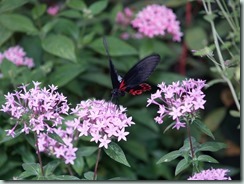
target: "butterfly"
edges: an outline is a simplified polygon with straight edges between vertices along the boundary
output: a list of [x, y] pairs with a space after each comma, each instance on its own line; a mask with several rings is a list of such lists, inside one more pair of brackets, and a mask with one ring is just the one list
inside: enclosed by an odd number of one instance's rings
[[157, 54], [153, 54], [146, 57], [142, 59], [138, 62], [122, 77], [119, 75], [112, 62], [108, 49], [108, 45], [105, 36], [103, 39], [103, 43], [107, 54], [109, 59], [109, 62], [110, 74], [113, 88], [112, 93], [111, 102], [114, 98], [118, 99], [118, 97], [123, 96], [124, 96], [126, 92], [132, 95], [139, 95], [146, 91], [150, 91], [151, 90], [151, 86], [145, 82], [155, 69], [158, 64], [160, 60], [160, 56]]

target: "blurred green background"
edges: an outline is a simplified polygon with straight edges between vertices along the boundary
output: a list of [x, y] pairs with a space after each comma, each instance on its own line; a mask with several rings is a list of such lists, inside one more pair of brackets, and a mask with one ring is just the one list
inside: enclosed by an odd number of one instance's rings
[[[128, 95], [119, 99], [119, 103], [128, 108], [128, 113], [137, 124], [128, 128], [129, 134], [126, 141], [122, 141], [118, 143], [122, 148], [132, 168], [116, 163], [103, 153], [99, 166], [98, 175], [100, 179], [123, 177], [127, 179], [150, 180], [184, 180], [191, 174], [191, 170], [183, 172], [175, 177], [174, 172], [177, 161], [156, 165], [159, 158], [169, 152], [180, 148], [186, 136], [185, 130], [170, 130], [165, 133], [162, 132], [172, 120], [167, 120], [161, 125], [157, 125], [154, 120], [157, 110], [154, 106], [146, 107], [150, 94], [155, 92], [158, 84], [162, 82], [169, 83], [187, 78], [198, 78], [210, 81], [219, 77], [210, 69], [214, 65], [205, 57], [198, 57], [193, 55], [191, 50], [199, 50], [214, 43], [210, 25], [204, 18], [204, 9], [201, 1], [171, 0], [154, 1], [150, 0], [131, 1], [101, 0], [103, 1], [81, 0], [52, 1], [46, 0], [0, 0], [0, 53], [13, 45], [19, 45], [23, 47], [29, 57], [34, 58], [35, 66], [32, 70], [25, 67], [18, 67], [8, 62], [0, 63], [0, 72], [4, 75], [0, 80], [0, 105], [4, 104], [4, 94], [13, 90], [22, 83], [30, 83], [34, 80], [42, 82], [43, 86], [52, 84], [57, 85], [59, 89], [67, 98], [72, 108], [82, 100], [93, 98], [110, 100], [112, 87], [109, 72], [108, 61], [103, 44], [102, 39], [106, 35], [113, 62], [119, 73], [123, 76], [137, 61], [150, 54], [157, 53], [161, 56], [161, 61], [154, 73], [150, 76], [148, 83], [153, 86], [151, 91], [139, 96]], [[231, 168], [232, 179], [240, 179], [240, 129], [235, 129], [240, 122], [240, 118], [231, 116], [228, 112], [236, 108], [228, 88], [225, 84], [216, 84], [205, 90], [206, 98], [205, 110], [201, 112], [201, 117], [214, 134], [216, 141], [228, 143], [228, 149], [217, 152], [213, 155], [221, 164], [207, 164], [203, 167], [220, 167]], [[179, 20], [183, 36], [181, 42], [173, 42], [170, 36], [151, 38], [134, 39], [130, 38], [126, 40], [121, 39], [122, 32], [136, 32], [132, 27], [122, 28], [115, 22], [116, 14], [127, 6], [136, 13], [149, 4], [154, 3], [164, 5], [173, 10]], [[23, 162], [37, 162], [34, 149], [28, 142], [33, 141], [29, 136], [21, 135], [9, 141], [5, 141], [5, 130], [13, 127], [8, 116], [0, 111], [0, 179], [9, 180], [23, 171], [21, 166]], [[215, 18], [216, 27], [219, 34], [227, 43], [231, 28], [227, 22], [221, 15]], [[81, 158], [78, 177], [88, 171], [93, 171], [96, 155], [95, 153]], [[47, 7], [57, 3], [62, 7], [54, 17], [46, 13]], [[193, 131], [193, 135], [200, 141], [204, 142], [209, 139]], [[87, 140], [79, 141], [79, 147], [86, 146], [96, 146]], [[56, 173], [67, 173], [65, 165], [61, 165]], [[49, 163], [53, 158], [43, 154], [44, 163]], [[237, 1], [233, 1], [236, 5], [236, 12], [240, 14], [240, 6]], [[218, 7], [214, 2], [211, 7], [218, 14]], [[223, 55], [227, 58], [228, 54], [223, 49]], [[229, 49], [233, 47], [230, 42]]]

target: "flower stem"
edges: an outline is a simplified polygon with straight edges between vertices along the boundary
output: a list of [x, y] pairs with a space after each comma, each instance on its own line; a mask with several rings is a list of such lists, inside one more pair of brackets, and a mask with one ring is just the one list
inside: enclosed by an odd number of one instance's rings
[[[210, 23], [212, 31], [213, 37], [217, 52], [218, 56], [221, 66], [221, 70], [218, 70], [221, 76], [225, 81], [228, 85], [230, 89], [238, 111], [240, 111], [240, 104], [238, 99], [237, 94], [235, 90], [233, 85], [230, 80], [226, 75], [226, 69], [220, 47], [217, 36], [217, 32], [215, 28], [215, 25], [213, 20], [210, 20]], [[203, 3], [205, 10], [208, 15], [211, 15], [212, 13], [212, 11], [211, 6], [209, 0], [208, 2], [208, 6], [207, 6], [205, 1], [203, 1]], [[224, 11], [219, 1], [217, 1], [219, 6], [221, 6], [221, 10]], [[228, 19], [226, 19], [230, 22], [228, 23], [232, 22]], [[224, 16], [226, 12], [223, 12]], [[219, 67], [215, 66], [219, 69]], [[234, 30], [235, 32], [235, 29]]]
[[187, 121], [187, 132], [190, 145], [190, 148], [192, 159], [194, 158], [194, 152], [192, 142], [191, 136], [190, 127], [189, 123]]
[[71, 165], [67, 165], [67, 168], [70, 175], [73, 176], [74, 175], [70, 166]]
[[99, 148], [98, 151], [96, 163], [94, 171], [94, 175], [93, 180], [96, 180], [97, 178], [97, 173], [98, 165], [101, 153], [101, 148]]
[[195, 156], [193, 147], [191, 134], [190, 129], [190, 125], [188, 121], [187, 121], [186, 125], [187, 123], [187, 132], [190, 146], [190, 150], [193, 163], [192, 161], [193, 171], [193, 173], [199, 172], [199, 166], [198, 162], [196, 162], [194, 158]]
[[40, 151], [39, 152], [38, 139], [36, 133], [35, 134], [36, 148], [37, 154], [38, 156], [38, 160], [40, 165], [42, 176], [44, 176], [44, 172], [42, 162]]

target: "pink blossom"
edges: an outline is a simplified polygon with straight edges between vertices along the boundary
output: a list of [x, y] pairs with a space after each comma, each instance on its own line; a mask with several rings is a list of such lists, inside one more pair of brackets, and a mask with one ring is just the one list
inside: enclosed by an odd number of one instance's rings
[[76, 155], [75, 153], [78, 149], [74, 147], [72, 142], [74, 138], [73, 136], [74, 130], [72, 127], [73, 131], [68, 133], [66, 130], [67, 129], [61, 129], [60, 127], [58, 128], [54, 128], [53, 131], [56, 134], [63, 140], [64, 144], [57, 141], [52, 138], [46, 133], [40, 133], [38, 136], [38, 145], [40, 152], [44, 152], [50, 155], [53, 155], [64, 160], [66, 164], [74, 164], [74, 160], [76, 159]]
[[[76, 127], [75, 123], [66, 122], [62, 122], [63, 118], [62, 115], [67, 114], [69, 109], [66, 98], [63, 94], [57, 92], [57, 87], [51, 84], [48, 89], [47, 87], [42, 88], [40, 87], [41, 83], [33, 81], [34, 88], [27, 89], [28, 85], [24, 85], [20, 86], [20, 90], [13, 93], [8, 93], [5, 96], [6, 101], [0, 110], [9, 114], [16, 122], [15, 126], [11, 130], [7, 130], [7, 135], [14, 137], [15, 135], [15, 130], [17, 126], [21, 126], [21, 132], [27, 134], [30, 132], [34, 132], [37, 136], [38, 147], [40, 152], [44, 152], [50, 155], [53, 155], [64, 160], [66, 164], [73, 164], [76, 157], [75, 153], [78, 149], [73, 146], [74, 134]], [[62, 139], [63, 143], [57, 141], [50, 137], [50, 134], [56, 134]]]
[[126, 8], [122, 11], [117, 13], [116, 18], [116, 23], [123, 27], [125, 27], [129, 26], [133, 17], [133, 11], [129, 8], [128, 7]]
[[133, 21], [134, 13], [130, 8], [126, 7], [123, 11], [117, 13], [115, 21], [120, 29], [124, 31], [120, 34], [120, 38], [124, 40], [127, 40], [131, 38], [138, 39], [144, 38], [142, 37], [144, 36], [140, 33], [136, 32], [137, 33], [129, 32], [128, 31], [128, 27], [130, 26], [132, 19]]
[[18, 46], [11, 47], [6, 50], [2, 55], [0, 52], [0, 65], [2, 61], [5, 58], [16, 65], [17, 66], [27, 66], [28, 68], [32, 68], [34, 67], [34, 63], [32, 58], [30, 58], [26, 57], [26, 54], [22, 47]]
[[56, 91], [44, 88], [43, 89], [38, 86], [42, 83], [37, 82], [33, 82], [34, 86], [33, 88], [27, 89], [27, 85], [19, 86], [20, 90], [13, 93], [8, 93], [5, 96], [6, 101], [0, 110], [10, 114], [10, 116], [18, 121], [16, 124], [23, 126], [22, 132], [27, 133], [30, 131], [35, 132], [39, 134], [44, 131], [48, 131], [52, 132], [55, 127], [62, 124], [62, 118], [63, 120], [62, 114], [67, 114], [69, 107], [68, 107], [66, 98], [61, 94]]
[[159, 110], [157, 111], [158, 115], [153, 119], [159, 124], [163, 124], [163, 117], [167, 116], [171, 117], [175, 122], [173, 128], [180, 129], [181, 127], [185, 127], [185, 122], [182, 121], [190, 117], [197, 117], [197, 110], [204, 109], [204, 105], [206, 101], [203, 99], [205, 95], [203, 94], [202, 89], [205, 85], [205, 81], [198, 79], [199, 80], [189, 79], [190, 80], [185, 80], [181, 82], [175, 82], [170, 85], [167, 85], [163, 82], [157, 86], [160, 88], [153, 94], [151, 96], [147, 101], [148, 102], [147, 106], [154, 104], [159, 106]]
[[229, 172], [229, 170], [225, 169], [219, 169], [221, 168], [214, 169], [213, 168], [209, 169], [200, 171], [202, 172], [196, 173], [192, 176], [187, 179], [190, 180], [231, 180], [231, 179], [228, 175], [227, 177], [227, 172]]
[[48, 14], [54, 16], [59, 12], [60, 8], [60, 6], [58, 5], [54, 5], [49, 7], [48, 6], [47, 12]]
[[125, 113], [126, 110], [127, 109], [121, 106], [118, 106], [110, 102], [107, 102], [103, 100], [98, 100], [92, 99], [94, 100], [81, 101], [75, 108], [71, 109], [73, 113], [78, 117], [73, 120], [75, 125], [79, 119], [80, 123], [77, 127], [77, 129], [80, 134], [79, 136], [92, 136], [90, 141], [94, 141], [96, 143], [101, 147], [107, 148], [112, 139], [117, 139], [119, 142], [121, 139], [126, 140], [126, 136], [130, 133], [125, 131], [125, 128], [134, 124], [131, 117], [127, 117]]
[[139, 12], [136, 16], [136, 17], [131, 23], [134, 28], [138, 29], [138, 32], [141, 33], [145, 36], [152, 38], [156, 36], [163, 36], [167, 33], [171, 34], [173, 37], [173, 41], [181, 41], [182, 32], [180, 30], [180, 22], [176, 20], [176, 16], [171, 9], [168, 8], [162, 5], [152, 4], [154, 5], [149, 5]]

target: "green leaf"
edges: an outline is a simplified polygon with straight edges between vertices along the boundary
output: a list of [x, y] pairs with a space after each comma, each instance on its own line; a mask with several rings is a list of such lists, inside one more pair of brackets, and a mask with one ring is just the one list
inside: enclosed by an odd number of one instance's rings
[[54, 27], [55, 32], [59, 34], [66, 34], [67, 36], [71, 36], [70, 35], [76, 40], [78, 39], [79, 35], [79, 29], [77, 25], [72, 21], [64, 18], [59, 18], [57, 22]]
[[1, 141], [0, 139], [0, 144], [3, 144], [1, 143], [7, 142], [13, 139], [15, 139], [22, 133], [20, 129], [16, 130], [15, 131], [15, 137], [14, 138], [10, 136], [7, 136], [5, 131], [4, 134], [5, 132], [5, 135], [4, 137]]
[[58, 20], [59, 19], [54, 19], [50, 21], [45, 24], [41, 29], [41, 33], [42, 37], [45, 37], [47, 33], [51, 31], [56, 24]]
[[29, 149], [25, 146], [27, 145], [22, 145], [17, 148], [16, 149], [16, 154], [17, 152], [20, 156], [21, 154], [22, 161], [25, 163], [34, 163], [36, 159], [35, 154], [33, 154], [32, 150]]
[[62, 144], [65, 144], [63, 140], [58, 134], [54, 133], [48, 133], [48, 136], [58, 142]]
[[1, 168], [4, 164], [4, 162], [5, 164], [8, 158], [8, 156], [6, 152], [2, 149], [0, 151], [0, 159], [1, 157], [0, 162], [0, 166]]
[[169, 162], [179, 157], [180, 156], [182, 156], [180, 151], [178, 150], [174, 150], [176, 151], [173, 151], [169, 153], [168, 153], [159, 159], [156, 164], [159, 164], [165, 162]]
[[40, 165], [36, 163], [23, 163], [22, 165], [23, 169], [29, 173], [29, 174], [37, 176], [42, 174], [41, 173]]
[[[184, 143], [182, 147], [181, 146], [180, 151], [183, 157], [184, 156], [185, 156], [189, 154], [190, 152], [190, 148], [191, 150], [190, 145], [190, 141], [188, 137], [184, 140]], [[194, 137], [190, 137], [191, 139], [191, 141], [193, 149], [198, 148], [200, 144], [198, 143]]]
[[221, 108], [217, 108], [213, 110], [207, 115], [203, 121], [206, 126], [212, 131], [214, 131], [218, 128], [226, 114], [226, 108], [224, 107], [219, 107]]
[[60, 11], [59, 16], [62, 16], [70, 18], [81, 18], [82, 16], [82, 15], [79, 11], [75, 10], [66, 10], [61, 12]]
[[175, 177], [177, 175], [184, 170], [189, 167], [190, 163], [188, 162], [186, 161], [188, 160], [182, 159], [177, 165], [175, 171]]
[[31, 0], [2, 0], [0, 4], [0, 13], [3, 13], [4, 12], [13, 10], [19, 7], [24, 5], [25, 4]]
[[93, 15], [99, 14], [101, 12], [107, 7], [108, 1], [106, 0], [99, 0], [101, 1], [94, 2], [89, 8], [91, 11]]
[[95, 35], [95, 34], [96, 33], [92, 32], [90, 33], [89, 33], [83, 36], [82, 39], [82, 44], [86, 45], [90, 43], [93, 39]]
[[35, 26], [34, 27], [32, 20], [27, 17], [20, 14], [2, 14], [0, 17], [0, 24], [6, 28], [12, 31], [27, 32], [27, 33], [36, 34], [38, 33], [38, 31]]
[[230, 110], [230, 115], [234, 117], [240, 117], [240, 111], [234, 110]]
[[78, 64], [67, 64], [56, 68], [56, 70], [51, 74], [50, 78], [49, 83], [56, 85], [60, 87], [66, 85], [68, 83], [76, 77], [82, 72], [86, 69], [85, 68]]
[[45, 166], [44, 167], [44, 175], [47, 176], [52, 175], [54, 171], [58, 166], [60, 163], [60, 161], [55, 160], [50, 162]]
[[177, 0], [167, 0], [169, 1], [165, 1], [167, 2], [163, 4], [168, 7], [174, 7], [174, 8], [185, 5], [188, 1], [189, 0], [179, 0], [181, 1]]
[[75, 9], [82, 10], [86, 8], [86, 5], [83, 0], [67, 0], [69, 1], [65, 1], [67, 2], [66, 5], [71, 8]]
[[34, 175], [32, 174], [34, 173], [27, 171], [25, 171], [21, 173], [18, 177], [19, 179], [23, 179], [27, 178]]
[[194, 50], [193, 55], [196, 56], [200, 56], [201, 57], [209, 55], [213, 55], [213, 52], [215, 48], [215, 45], [213, 44], [207, 47], [202, 48], [198, 50], [192, 49]]
[[198, 119], [195, 119], [192, 124], [194, 126], [202, 132], [209, 136], [213, 139], [215, 139], [214, 136], [209, 128], [202, 122]]
[[85, 81], [91, 82], [95, 84], [98, 84], [106, 87], [111, 88], [111, 80], [109, 75], [99, 72], [94, 73], [90, 72], [88, 73], [84, 73], [81, 77], [82, 80], [87, 80]]
[[[159, 132], [159, 129], [157, 125], [154, 121], [148, 114], [148, 110], [145, 106], [144, 108], [138, 108], [130, 109], [130, 115], [133, 115], [133, 118], [135, 122], [138, 122], [149, 128], [155, 132]], [[146, 104], [146, 100], [145, 98], [145, 102]]]
[[47, 7], [46, 4], [39, 4], [41, 5], [37, 5], [32, 9], [31, 13], [32, 11], [32, 15], [33, 19], [36, 19], [43, 15], [45, 12]]
[[49, 176], [48, 177], [46, 176], [44, 180], [80, 180], [80, 179], [74, 176], [68, 175], [61, 175], [55, 176], [57, 175], [53, 175]]
[[208, 155], [199, 155], [201, 156], [197, 157], [198, 162], [199, 161], [213, 163], [218, 163], [218, 161], [212, 157]]
[[[122, 143], [121, 147], [136, 158], [140, 159], [146, 162], [148, 161], [148, 150], [147, 150], [145, 145], [140, 143], [140, 142], [133, 140], [127, 140], [127, 141]], [[139, 153], [141, 154], [138, 154]]]
[[84, 158], [79, 156], [80, 157], [76, 156], [78, 157], [76, 158], [73, 165], [72, 166], [72, 167], [79, 176], [81, 176], [85, 165]]
[[206, 83], [206, 88], [208, 88], [216, 84], [221, 83], [225, 83], [225, 80], [223, 79], [214, 79]]
[[0, 39], [0, 46], [12, 36], [13, 32], [9, 30], [4, 27], [0, 26], [0, 36], [1, 34]]
[[185, 38], [185, 40], [188, 46], [191, 50], [198, 50], [204, 48], [205, 44], [203, 43], [207, 42], [208, 38], [207, 40], [207, 35], [205, 31], [204, 31], [202, 27], [191, 27], [193, 28], [186, 29]]
[[159, 71], [156, 70], [152, 75], [151, 77], [150, 75], [149, 81], [151, 81], [155, 84], [162, 83], [163, 81], [167, 84], [169, 84], [176, 81], [180, 81], [185, 79], [185, 77], [181, 75], [174, 73], [163, 71], [165, 72]]
[[85, 173], [84, 174], [85, 179], [89, 180], [93, 180], [94, 174], [94, 172], [89, 171]]
[[126, 181], [131, 180], [130, 178], [122, 177], [116, 177], [108, 179], [109, 180], [119, 181], [126, 180]]
[[[110, 55], [113, 56], [120, 56], [133, 55], [137, 54], [137, 53], [136, 49], [124, 41], [121, 40], [115, 37], [107, 37], [107, 41], [109, 49]], [[101, 54], [106, 55], [105, 49], [103, 44], [103, 40], [104, 39], [100, 38], [94, 41], [89, 45], [91, 49], [92, 49]]]
[[17, 76], [16, 72], [18, 69], [16, 65], [15, 65], [11, 62], [5, 59], [4, 58], [0, 66], [1, 71], [5, 79], [6, 78], [15, 78], [16, 74]]
[[203, 18], [209, 22], [212, 22], [217, 16], [218, 15], [212, 13], [210, 14], [204, 15], [204, 17]]
[[77, 157], [84, 157], [92, 155], [98, 148], [99, 147], [93, 146], [82, 146], [81, 149], [80, 147], [76, 153]]
[[43, 43], [42, 41], [42, 46], [45, 51], [49, 53], [62, 58], [67, 59], [71, 61], [76, 62], [75, 47], [73, 41], [69, 38], [63, 35], [53, 35], [53, 34], [44, 38]]
[[205, 143], [200, 145], [195, 151], [196, 153], [200, 151], [208, 151], [215, 152], [221, 149], [223, 149], [227, 147], [226, 144], [218, 142], [207, 142]]
[[234, 68], [226, 68], [225, 73], [228, 78], [231, 79], [234, 77], [236, 70], [236, 68], [232, 67]]
[[109, 144], [108, 149], [104, 149], [105, 153], [111, 158], [114, 160], [127, 166], [130, 167], [130, 166], [127, 160], [123, 151], [116, 143], [112, 142], [110, 143]]
[[164, 133], [170, 129], [172, 126], [173, 128], [173, 124], [174, 126], [176, 122], [172, 122], [171, 124], [166, 127], [163, 133]]

